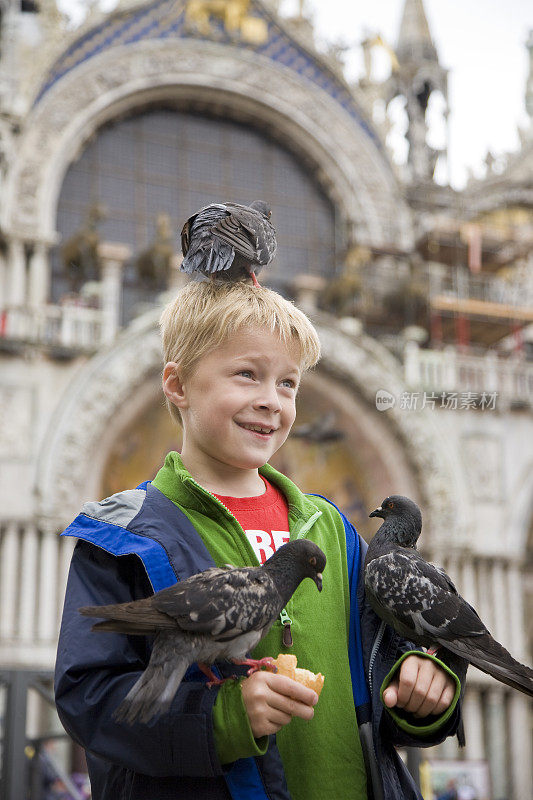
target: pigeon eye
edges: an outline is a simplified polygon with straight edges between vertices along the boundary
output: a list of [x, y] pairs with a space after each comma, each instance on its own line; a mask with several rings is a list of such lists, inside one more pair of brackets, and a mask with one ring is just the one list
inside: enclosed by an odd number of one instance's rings
[[393, 509], [394, 507], [394, 503], [392, 502], [390, 502], [386, 505], [388, 505], [388, 508]]
[[309, 562], [312, 566], [316, 566], [317, 563], [316, 558], [317, 557], [314, 556], [310, 557]]

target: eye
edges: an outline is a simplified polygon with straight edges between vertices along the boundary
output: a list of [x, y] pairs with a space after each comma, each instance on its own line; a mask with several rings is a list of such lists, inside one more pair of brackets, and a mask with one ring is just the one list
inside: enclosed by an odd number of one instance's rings
[[296, 385], [294, 380], [290, 379], [285, 379], [281, 381], [281, 383], [287, 385], [287, 388], [294, 388], [295, 386]]
[[387, 503], [389, 509], [393, 509], [395, 505], [394, 502], [390, 501], [389, 503], [388, 501], [388, 505]]
[[241, 376], [252, 378], [253, 376], [253, 374], [251, 370], [242, 370], [238, 372], [238, 375], [243, 375]]
[[316, 567], [317, 561], [315, 556], [311, 556], [313, 557], [310, 557], [309, 562], [312, 566]]

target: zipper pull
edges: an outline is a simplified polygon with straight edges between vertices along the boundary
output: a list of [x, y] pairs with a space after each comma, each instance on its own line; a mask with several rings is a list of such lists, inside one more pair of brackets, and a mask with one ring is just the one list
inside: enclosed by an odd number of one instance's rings
[[283, 609], [280, 614], [280, 619], [283, 626], [282, 641], [284, 647], [289, 648], [293, 646], [293, 639], [292, 635], [291, 628], [292, 621], [288, 615], [286, 609]]

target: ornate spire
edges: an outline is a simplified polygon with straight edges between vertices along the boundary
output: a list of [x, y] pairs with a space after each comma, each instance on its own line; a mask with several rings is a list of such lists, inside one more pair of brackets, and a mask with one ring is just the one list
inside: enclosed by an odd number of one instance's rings
[[447, 154], [447, 142], [443, 142], [441, 146], [437, 149], [428, 144], [428, 122], [426, 115], [430, 99], [434, 92], [441, 94], [444, 101], [443, 116], [445, 123], [448, 113], [447, 70], [440, 65], [437, 52], [431, 36], [422, 0], [405, 0], [396, 51], [398, 67], [393, 72], [389, 81], [390, 99], [399, 95], [405, 99], [408, 124], [406, 135], [409, 146], [406, 177], [413, 185], [433, 180], [437, 159]]
[[431, 37], [429, 27], [422, 0], [405, 0], [397, 46], [396, 54], [400, 63], [419, 62], [423, 60], [438, 62], [437, 52]]

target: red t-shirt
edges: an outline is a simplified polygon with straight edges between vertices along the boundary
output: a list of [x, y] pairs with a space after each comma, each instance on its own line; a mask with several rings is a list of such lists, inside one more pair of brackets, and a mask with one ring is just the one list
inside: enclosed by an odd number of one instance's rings
[[288, 503], [283, 493], [275, 486], [262, 477], [266, 487], [266, 491], [263, 495], [251, 497], [237, 498], [219, 495], [215, 495], [229, 510], [242, 526], [260, 563], [264, 563], [279, 547], [289, 541]]

